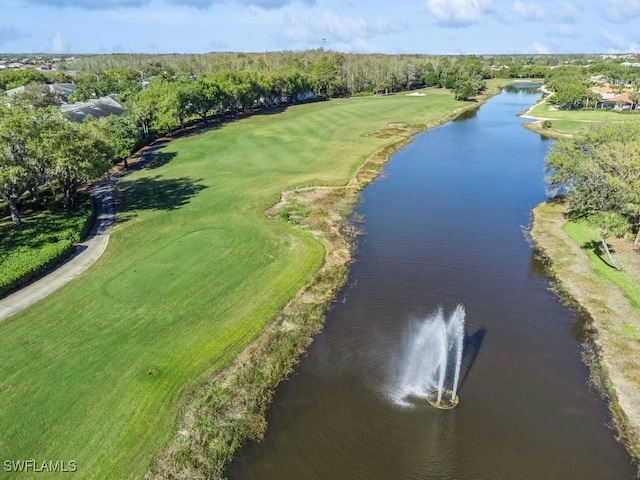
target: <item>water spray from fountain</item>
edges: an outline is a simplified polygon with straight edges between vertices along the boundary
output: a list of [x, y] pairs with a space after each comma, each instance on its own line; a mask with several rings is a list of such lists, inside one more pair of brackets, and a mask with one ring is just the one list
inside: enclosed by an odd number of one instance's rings
[[435, 407], [443, 409], [453, 408], [458, 404], [459, 398], [457, 394], [463, 351], [465, 311], [464, 306], [459, 304], [450, 316], [446, 318], [442, 307], [428, 317], [411, 331], [401, 359], [398, 383], [393, 390], [393, 397], [396, 403], [406, 406], [411, 404], [412, 399], [425, 399]]

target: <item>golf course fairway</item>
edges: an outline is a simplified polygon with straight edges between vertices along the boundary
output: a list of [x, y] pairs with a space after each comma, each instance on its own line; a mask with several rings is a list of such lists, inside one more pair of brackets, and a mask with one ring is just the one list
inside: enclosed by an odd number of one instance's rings
[[[228, 365], [302, 287], [310, 282], [326, 255], [321, 242], [308, 232], [280, 218], [268, 219], [264, 212], [278, 201], [283, 191], [306, 186], [345, 185], [368, 158], [394, 140], [383, 135], [369, 135], [396, 122], [420, 128], [437, 122], [467, 103], [455, 102], [449, 90], [428, 89], [425, 96], [372, 96], [292, 106], [279, 113], [260, 113], [170, 142], [160, 150], [150, 166], [125, 178], [117, 187], [118, 220], [103, 256], [85, 273], [34, 306], [0, 323], [0, 451], [4, 462], [22, 460], [76, 462], [75, 478], [141, 478], [155, 455], [172, 438], [184, 399], [199, 382]], [[31, 478], [32, 473], [12, 474], [10, 478]], [[69, 474], [59, 473], [42, 477], [59, 478]]]

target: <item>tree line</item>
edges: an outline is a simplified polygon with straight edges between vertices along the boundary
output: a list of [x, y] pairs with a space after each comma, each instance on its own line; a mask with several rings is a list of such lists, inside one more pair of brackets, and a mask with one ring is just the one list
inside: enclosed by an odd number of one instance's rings
[[[452, 89], [457, 100], [469, 100], [483, 91], [486, 87], [484, 80], [491, 77], [489, 66], [478, 57], [466, 57], [455, 62], [445, 58], [436, 63], [420, 58], [361, 56], [350, 56], [334, 53], [323, 55], [309, 62], [306, 57], [291, 55], [268, 63], [261, 57], [251, 59], [238, 56], [234, 62], [224, 57], [209, 64], [206, 70], [201, 65], [197, 68], [186, 58], [180, 68], [155, 62], [133, 66], [120, 66], [78, 73], [75, 79], [76, 89], [71, 100], [84, 100], [105, 95], [113, 95], [128, 108], [130, 117], [139, 125], [144, 137], [161, 134], [184, 126], [187, 119], [196, 118], [206, 122], [212, 115], [221, 116], [246, 112], [258, 107], [274, 107], [293, 104], [303, 101], [363, 95], [386, 94], [428, 86]], [[347, 61], [352, 62], [347, 68]]]
[[640, 101], [640, 68], [623, 66], [618, 63], [601, 61], [585, 66], [570, 65], [552, 69], [545, 75], [545, 87], [554, 93], [547, 100], [561, 109], [583, 109], [596, 108], [598, 102], [602, 100], [602, 96], [592, 90], [594, 83], [591, 79], [592, 76], [601, 76], [602, 81], [617, 89], [621, 93], [625, 87], [631, 90], [629, 97], [634, 103], [634, 108]]
[[65, 207], [70, 208], [73, 203], [74, 196], [83, 183], [98, 177], [110, 168], [118, 145], [112, 139], [108, 129], [115, 129], [120, 120], [107, 120], [79, 124], [70, 122], [61, 117], [57, 109], [53, 107], [43, 108], [34, 108], [30, 105], [14, 101], [10, 106], [0, 103], [0, 198], [7, 203], [13, 224], [19, 228], [22, 222], [21, 218], [20, 201], [27, 192], [36, 204], [41, 204], [43, 191], [60, 193]]
[[[82, 57], [66, 67], [76, 69], [63, 72], [41, 72], [30, 70], [0, 72], [0, 87], [5, 88], [27, 85], [25, 91], [0, 104], [0, 199], [7, 202], [14, 225], [21, 225], [20, 200], [28, 193], [37, 203], [42, 189], [61, 193], [66, 207], [72, 205], [74, 194], [83, 183], [101, 175], [117, 160], [126, 159], [138, 146], [158, 136], [184, 127], [190, 121], [202, 121], [245, 113], [255, 108], [272, 108], [304, 101], [361, 95], [386, 94], [423, 87], [451, 88], [457, 100], [468, 100], [485, 90], [485, 80], [494, 74], [489, 60], [477, 56], [451, 57], [431, 57], [419, 55], [356, 55], [319, 51], [260, 54], [172, 55], [167, 56], [135, 55]], [[69, 101], [84, 101], [110, 94], [127, 108], [123, 116], [88, 120], [81, 124], [73, 124], [62, 118], [55, 107], [61, 100], [41, 85], [56, 81], [72, 81], [76, 88]]]

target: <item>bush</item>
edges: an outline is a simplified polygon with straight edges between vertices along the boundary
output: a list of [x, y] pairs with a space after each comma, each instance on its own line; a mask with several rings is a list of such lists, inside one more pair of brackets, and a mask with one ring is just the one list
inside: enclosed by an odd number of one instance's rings
[[545, 129], [551, 129], [552, 127], [552, 122], [549, 120], [544, 120], [542, 123], [542, 128]]
[[49, 270], [66, 257], [73, 251], [75, 244], [81, 240], [91, 225], [93, 217], [92, 199], [86, 194], [79, 194], [73, 209], [69, 211], [59, 208], [23, 217], [23, 229], [16, 229], [8, 223], [0, 224], [0, 263], [3, 267], [0, 271], [0, 297], [16, 289]]

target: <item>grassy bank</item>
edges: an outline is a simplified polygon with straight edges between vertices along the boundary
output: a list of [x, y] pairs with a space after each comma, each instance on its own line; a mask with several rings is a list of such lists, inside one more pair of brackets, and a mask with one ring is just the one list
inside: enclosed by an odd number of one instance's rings
[[[640, 114], [632, 113], [622, 113], [610, 110], [560, 110], [552, 109], [546, 100], [543, 100], [538, 103], [525, 114], [529, 117], [539, 121], [531, 125], [534, 131], [552, 136], [565, 135], [571, 135], [576, 133], [594, 123], [611, 122], [640, 122]], [[543, 120], [549, 120], [551, 123], [551, 129], [542, 129], [541, 124]]]
[[[359, 98], [296, 106], [279, 113], [260, 114], [173, 142], [161, 150], [151, 168], [130, 175], [117, 188], [118, 218], [106, 252], [88, 271], [48, 298], [0, 324], [0, 451], [6, 460], [28, 458], [74, 460], [78, 466], [77, 478], [140, 478], [149, 467], [152, 459], [176, 431], [190, 441], [195, 433], [175, 426], [179, 419], [224, 393], [206, 380], [229, 365], [278, 313], [284, 311], [283, 322], [272, 322], [275, 336], [289, 342], [283, 332], [298, 322], [315, 331], [333, 284], [339, 286], [348, 256], [330, 248], [331, 236], [339, 236], [340, 214], [351, 208], [343, 190], [358, 190], [357, 181], [344, 189], [321, 189], [308, 187], [346, 185], [369, 157], [389, 146], [404, 141], [409, 133], [439, 121], [461, 105], [446, 91], [428, 90], [426, 97], [392, 96]], [[196, 418], [204, 444], [218, 443], [234, 448], [243, 436], [260, 430], [260, 420], [223, 429], [228, 438], [209, 437], [226, 420], [213, 409]], [[275, 383], [287, 368], [285, 360], [305, 344], [292, 342], [288, 351], [280, 345], [273, 347], [275, 366], [260, 375]], [[294, 191], [305, 215], [264, 215], [288, 189]], [[239, 410], [259, 411], [261, 391], [235, 399]], [[261, 381], [251, 373], [249, 377], [229, 376], [227, 380], [234, 388]], [[198, 453], [178, 448], [176, 458], [198, 466]], [[298, 295], [299, 308], [287, 302], [315, 279], [317, 286]], [[249, 368], [254, 362], [249, 354], [240, 358]], [[335, 256], [335, 265], [324, 260]], [[309, 229], [299, 228], [303, 220]]]
[[537, 206], [533, 213], [532, 239], [541, 253], [546, 259], [549, 271], [555, 280], [556, 288], [562, 296], [584, 310], [592, 320], [594, 332], [592, 348], [587, 349], [587, 362], [590, 366], [593, 380], [608, 399], [608, 403], [620, 438], [637, 462], [640, 457], [640, 269], [639, 254], [632, 249], [629, 241], [617, 240], [612, 241], [617, 261], [623, 270], [617, 272], [606, 264], [606, 260], [599, 248], [598, 231], [583, 222], [567, 222], [564, 216], [567, 207], [560, 202], [547, 202]]
[[27, 209], [22, 216], [23, 225], [21, 229], [14, 228], [9, 215], [0, 219], [0, 274], [0, 297], [46, 271], [69, 254], [84, 235], [92, 220], [92, 202], [87, 194], [79, 194], [74, 206], [71, 210], [63, 209], [61, 199], [52, 199], [50, 208], [44, 211]]

